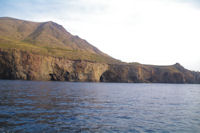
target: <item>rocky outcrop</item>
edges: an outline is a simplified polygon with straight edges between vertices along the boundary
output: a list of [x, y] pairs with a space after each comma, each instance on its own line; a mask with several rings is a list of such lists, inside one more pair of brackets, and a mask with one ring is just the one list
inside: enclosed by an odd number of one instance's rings
[[200, 83], [200, 73], [190, 71], [184, 68], [179, 64], [177, 64], [170, 66], [153, 66], [138, 64], [123, 64], [118, 65], [117, 64], [113, 65], [110, 65], [108, 70], [103, 73], [100, 78], [100, 81], [103, 82], [124, 82], [143, 83]]
[[89, 81], [98, 82], [102, 73], [108, 69], [108, 65], [107, 64], [91, 62], [87, 61], [74, 60], [74, 61], [59, 57], [45, 56], [39, 55], [18, 50], [14, 49], [15, 50], [2, 50], [1, 48], [0, 53], [0, 79], [12, 79], [33, 80], [47, 80], [68, 81]]
[[153, 66], [138, 64], [127, 64], [129, 63], [113, 64], [99, 63], [95, 62], [79, 60], [69, 60], [63, 57], [44, 56], [14, 49], [10, 50], [6, 50], [0, 49], [0, 79], [8, 79], [31, 80], [42, 80], [65, 81], [78, 81], [85, 82], [83, 81], [92, 82], [122, 82], [145, 83], [200, 83], [200, 73], [190, 71], [184, 68], [180, 64], [176, 64], [171, 66]]

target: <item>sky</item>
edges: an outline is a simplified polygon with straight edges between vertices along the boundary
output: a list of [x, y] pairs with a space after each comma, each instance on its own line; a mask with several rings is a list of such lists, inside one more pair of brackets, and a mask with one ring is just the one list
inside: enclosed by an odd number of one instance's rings
[[49, 21], [53, 21], [64, 26], [67, 31], [84, 39], [102, 51], [117, 59], [127, 62], [138, 62], [143, 64], [164, 65], [171, 65], [178, 62], [186, 68], [191, 70], [200, 71], [200, 4], [200, 0], [0, 0], [0, 16], [2, 17], [6, 16], [21, 19], [40, 22]]

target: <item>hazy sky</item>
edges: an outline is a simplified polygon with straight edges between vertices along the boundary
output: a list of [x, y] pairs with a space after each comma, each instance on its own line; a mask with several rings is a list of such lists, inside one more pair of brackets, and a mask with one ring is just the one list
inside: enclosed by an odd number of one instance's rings
[[200, 71], [200, 0], [0, 0], [0, 16], [8, 16], [26, 20], [39, 21], [54, 21], [62, 25], [70, 32], [75, 35], [78, 35], [92, 44], [104, 52], [115, 58], [128, 62], [139, 62], [144, 64], [167, 65], [174, 64], [178, 62], [188, 69]]

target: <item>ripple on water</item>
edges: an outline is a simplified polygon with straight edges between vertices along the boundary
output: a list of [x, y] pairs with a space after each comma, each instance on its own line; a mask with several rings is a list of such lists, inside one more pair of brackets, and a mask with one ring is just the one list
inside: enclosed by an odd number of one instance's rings
[[79, 83], [57, 82], [13, 81], [0, 80], [0, 132], [121, 132], [132, 132], [136, 133], [145, 132], [158, 132], [165, 133], [174, 132], [189, 133], [187, 132], [198, 133], [200, 130], [200, 89], [200, 85], [152, 84], [142, 84], [98, 83]]

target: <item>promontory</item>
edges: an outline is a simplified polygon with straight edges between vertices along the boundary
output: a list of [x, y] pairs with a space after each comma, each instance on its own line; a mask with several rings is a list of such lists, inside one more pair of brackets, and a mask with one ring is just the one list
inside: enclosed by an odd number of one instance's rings
[[85, 40], [71, 34], [63, 28], [64, 27], [52, 21], [44, 22], [35, 22], [27, 21], [6, 17], [1, 17], [0, 20], [0, 79], [25, 80], [43, 80], [47, 81], [51, 80], [56, 81], [69, 81], [92, 82], [121, 82], [144, 83], [200, 83], [200, 73], [192, 71], [186, 69], [178, 63], [173, 65], [165, 66], [145, 65], [137, 63], [126, 63], [113, 58], [96, 48]]

